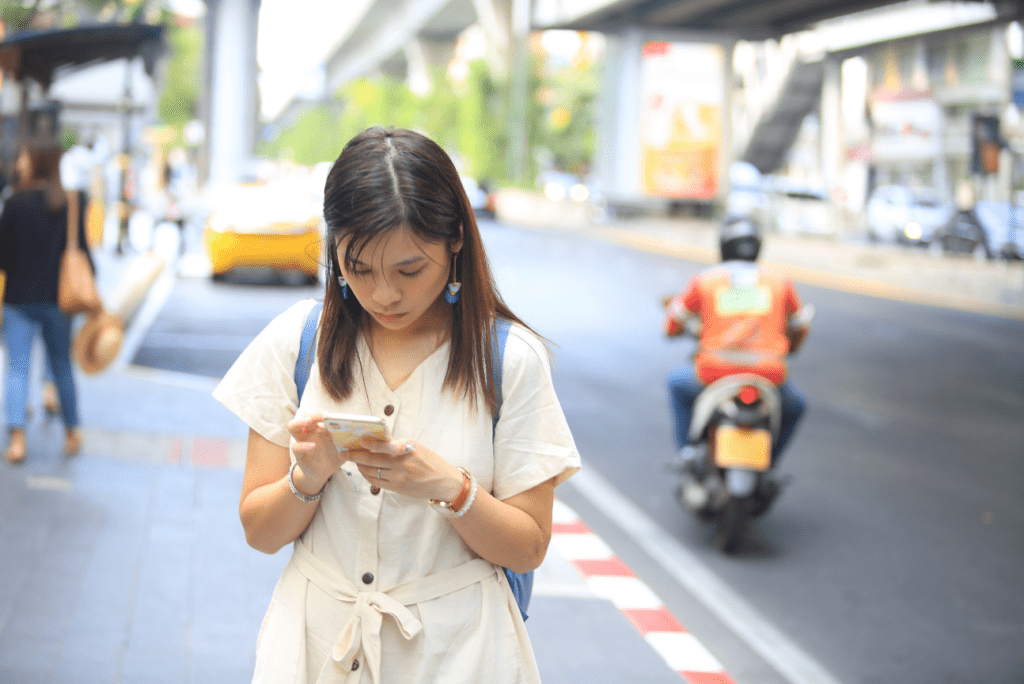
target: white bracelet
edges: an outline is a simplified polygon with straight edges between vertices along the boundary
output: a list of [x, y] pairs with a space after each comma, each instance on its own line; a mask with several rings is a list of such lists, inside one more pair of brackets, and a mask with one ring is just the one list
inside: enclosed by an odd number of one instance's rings
[[469, 492], [464, 502], [458, 511], [454, 510], [451, 503], [437, 500], [429, 500], [429, 506], [446, 518], [456, 518], [461, 517], [467, 512], [474, 502], [478, 485], [473, 475], [463, 468], [458, 469], [463, 473], [464, 477], [469, 479]]
[[456, 515], [456, 517], [461, 517], [467, 513], [475, 501], [478, 486], [474, 477], [470, 474], [471, 484], [471, 490], [466, 502]]
[[323, 492], [326, 487], [326, 483], [322, 489], [316, 494], [312, 496], [306, 495], [300, 492], [296, 487], [293, 480], [293, 473], [298, 463], [293, 461], [289, 470], [287, 480], [292, 493], [301, 501], [305, 503], [312, 503], [321, 499], [323, 495]]

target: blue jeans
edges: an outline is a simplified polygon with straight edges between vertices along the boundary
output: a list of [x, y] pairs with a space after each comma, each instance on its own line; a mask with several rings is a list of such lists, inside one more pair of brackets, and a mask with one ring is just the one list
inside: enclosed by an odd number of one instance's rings
[[[697, 377], [693, 365], [678, 367], [669, 377], [668, 383], [675, 419], [675, 432], [677, 447], [682, 448], [687, 442], [693, 404], [700, 393], [705, 387]], [[806, 400], [801, 391], [788, 381], [779, 387], [782, 405], [782, 411], [780, 431], [774, 442], [772, 450], [772, 467], [777, 465], [783, 451], [790, 440], [802, 415], [806, 408]]]
[[34, 304], [4, 304], [3, 329], [9, 359], [6, 377], [6, 415], [8, 428], [24, 428], [31, 352], [33, 340], [37, 332], [41, 332], [47, 354], [49, 367], [55, 381], [60, 399], [63, 422], [67, 428], [75, 428], [79, 423], [76, 391], [70, 357], [71, 333], [71, 320], [54, 304], [32, 303]]

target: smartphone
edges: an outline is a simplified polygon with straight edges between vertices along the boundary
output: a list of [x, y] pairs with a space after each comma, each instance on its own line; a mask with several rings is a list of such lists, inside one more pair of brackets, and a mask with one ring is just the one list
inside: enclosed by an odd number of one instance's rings
[[324, 421], [326, 428], [330, 433], [335, 444], [339, 450], [346, 451], [354, 447], [358, 447], [361, 438], [368, 435], [383, 440], [391, 440], [387, 426], [383, 419], [375, 416], [348, 414], [325, 414]]

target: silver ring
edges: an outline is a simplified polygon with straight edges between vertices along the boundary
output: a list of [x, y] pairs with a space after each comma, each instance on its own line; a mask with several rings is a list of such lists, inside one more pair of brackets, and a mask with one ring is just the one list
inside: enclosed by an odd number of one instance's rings
[[377, 471], [377, 478], [378, 480], [382, 479], [381, 476], [382, 468], [379, 467]]
[[409, 454], [413, 452], [415, 447], [413, 446], [409, 440], [405, 440], [405, 448], [403, 452], [403, 454]]

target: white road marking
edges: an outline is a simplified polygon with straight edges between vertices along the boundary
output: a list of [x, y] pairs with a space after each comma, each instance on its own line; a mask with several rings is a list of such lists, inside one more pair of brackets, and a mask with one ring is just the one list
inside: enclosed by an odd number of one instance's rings
[[569, 560], [595, 560], [611, 558], [614, 554], [610, 547], [602, 540], [594, 535], [560, 535], [551, 539], [551, 544], [560, 555]]
[[792, 684], [841, 684], [838, 680], [791, 639], [773, 625], [739, 594], [596, 471], [586, 465], [567, 482], [608, 517], [725, 625]]
[[586, 583], [598, 597], [609, 600], [620, 610], [640, 609], [653, 610], [661, 607], [662, 603], [659, 597], [644, 583], [635, 577], [594, 576], [586, 578]]
[[651, 632], [644, 638], [662, 657], [671, 669], [678, 671], [691, 671], [710, 672], [723, 670], [723, 666], [704, 646], [695, 636], [687, 632]]
[[70, 492], [73, 488], [73, 484], [70, 479], [53, 476], [28, 476], [26, 479], [26, 485], [28, 489], [34, 490], [49, 491]]

